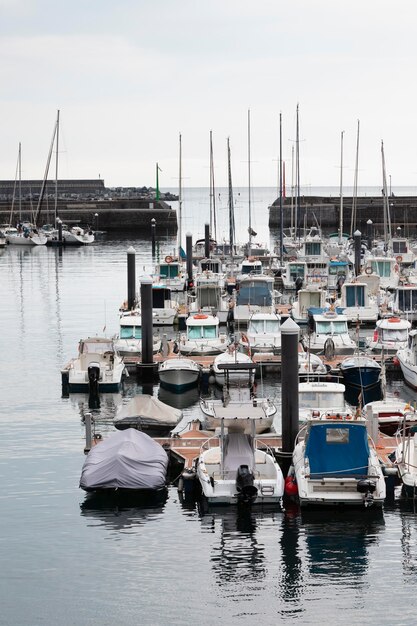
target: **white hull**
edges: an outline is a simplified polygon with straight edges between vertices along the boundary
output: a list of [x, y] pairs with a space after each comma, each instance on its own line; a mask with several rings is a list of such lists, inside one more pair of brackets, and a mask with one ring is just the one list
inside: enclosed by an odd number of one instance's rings
[[397, 353], [397, 357], [401, 367], [402, 373], [407, 384], [414, 389], [417, 390], [417, 366], [410, 363], [407, 358], [409, 354], [409, 350], [399, 350]]
[[195, 339], [197, 340], [184, 341], [180, 341], [179, 346], [179, 351], [184, 355], [192, 355], [196, 356], [215, 355], [220, 354], [226, 350], [227, 346], [226, 342], [219, 339], [209, 340], [203, 340]]
[[78, 234], [68, 231], [63, 231], [62, 235], [63, 243], [66, 245], [87, 245], [93, 243], [95, 239], [93, 234], [86, 232], [82, 234]]
[[180, 389], [184, 387], [189, 387], [197, 384], [200, 373], [200, 368], [196, 363], [182, 359], [171, 359], [160, 364], [158, 372], [161, 384], [163, 384], [169, 387]]
[[30, 236], [26, 237], [22, 234], [15, 234], [13, 235], [8, 235], [7, 238], [8, 243], [12, 245], [34, 246], [41, 245], [46, 245], [47, 240], [46, 236], [38, 234], [34, 234]]

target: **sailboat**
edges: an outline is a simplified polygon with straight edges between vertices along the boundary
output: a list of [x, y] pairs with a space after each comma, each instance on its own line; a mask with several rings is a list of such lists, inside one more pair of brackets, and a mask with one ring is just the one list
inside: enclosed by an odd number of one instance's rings
[[21, 200], [22, 196], [21, 191], [21, 144], [19, 143], [17, 170], [18, 174], [19, 200], [19, 221], [17, 229], [11, 227], [13, 218], [14, 204], [15, 199], [16, 183], [17, 175], [15, 178], [15, 183], [12, 204], [9, 227], [6, 232], [6, 239], [9, 244], [17, 245], [32, 246], [45, 245], [47, 241], [47, 237], [36, 228], [36, 220], [34, 224], [26, 222], [22, 222], [22, 213]]

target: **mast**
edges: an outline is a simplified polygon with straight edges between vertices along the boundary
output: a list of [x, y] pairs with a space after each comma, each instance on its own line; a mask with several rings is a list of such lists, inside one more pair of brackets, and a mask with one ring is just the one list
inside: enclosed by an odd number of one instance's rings
[[42, 204], [45, 193], [47, 180], [53, 149], [54, 144], [57, 130], [57, 121], [55, 124], [49, 152], [45, 169], [45, 171], [37, 206], [35, 219], [34, 222], [35, 226], [37, 225], [39, 218]]
[[22, 200], [21, 179], [21, 144], [19, 141], [18, 158], [18, 170], [19, 190], [19, 222], [23, 221], [22, 220]]
[[232, 184], [231, 161], [230, 140], [231, 139], [227, 138], [228, 164], [228, 194], [229, 216], [229, 232], [230, 254], [233, 259], [234, 249], [235, 225], [234, 216], [233, 190]]
[[360, 123], [357, 119], [357, 133], [356, 150], [355, 167], [354, 180], [353, 195], [352, 210], [351, 219], [350, 236], [353, 237], [353, 234], [356, 229], [356, 223], [357, 201], [358, 177], [358, 167], [359, 145], [359, 139]]
[[280, 230], [280, 258], [281, 268], [283, 265], [284, 248], [283, 243], [283, 228], [284, 224], [283, 207], [283, 178], [282, 145], [282, 114], [280, 111], [279, 122], [279, 196], [280, 218], [281, 229]]
[[178, 258], [180, 261], [181, 257], [182, 231], [182, 137], [180, 132], [179, 137], [179, 182], [178, 205]]
[[252, 255], [251, 254], [252, 232], [253, 234], [251, 219], [251, 160], [250, 147], [251, 149], [250, 140], [250, 109], [248, 109], [248, 116], [247, 120], [248, 126], [247, 125], [248, 148], [248, 197], [249, 195], [248, 204], [248, 231], [249, 235], [248, 246], [248, 255]]
[[58, 214], [57, 206], [58, 204], [58, 167], [59, 145], [59, 120], [60, 112], [58, 109], [57, 113], [56, 128], [56, 151], [55, 174], [55, 204], [54, 209], [55, 219], [55, 223], [57, 222]]
[[387, 249], [391, 247], [392, 244], [391, 239], [392, 235], [391, 230], [391, 221], [389, 205], [389, 200], [387, 191], [386, 169], [385, 164], [384, 145], [382, 140], [381, 142], [382, 169], [383, 177], [383, 187], [382, 191], [383, 195], [384, 213], [384, 237], [387, 247]]
[[294, 235], [294, 197], [295, 193], [294, 176], [294, 146], [292, 146], [291, 151], [291, 217], [290, 232], [290, 236], [293, 237]]
[[214, 238], [217, 243], [217, 226], [216, 209], [215, 190], [214, 167], [213, 147], [212, 140], [212, 131], [210, 131], [210, 228], [211, 232]]
[[344, 132], [346, 131], [341, 131], [341, 148], [340, 171], [340, 202], [339, 225], [339, 245], [343, 244], [342, 243], [343, 227], [343, 146]]
[[295, 216], [295, 237], [299, 236], [299, 216], [301, 200], [300, 197], [300, 174], [299, 151], [299, 105], [297, 102], [296, 115], [296, 193]]

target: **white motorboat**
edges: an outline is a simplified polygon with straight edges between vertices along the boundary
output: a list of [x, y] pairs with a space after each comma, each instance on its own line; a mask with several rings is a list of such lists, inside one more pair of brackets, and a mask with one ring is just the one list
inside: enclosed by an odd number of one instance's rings
[[[223, 275], [217, 274], [207, 269], [195, 276], [195, 296], [189, 296], [189, 310], [190, 314], [199, 313], [217, 315], [221, 324], [226, 323], [229, 311], [229, 298], [224, 289], [225, 283]], [[214, 261], [210, 260], [210, 266]]]
[[349, 322], [354, 322], [359, 321], [363, 323], [377, 322], [379, 315], [379, 310], [377, 298], [369, 294], [369, 287], [367, 283], [358, 279], [351, 282], [346, 282], [342, 285], [340, 302], [336, 305], [343, 309], [343, 313], [347, 318]]
[[380, 284], [383, 289], [394, 289], [398, 284], [400, 275], [399, 272], [399, 264], [395, 257], [379, 256], [370, 256], [366, 258], [364, 270], [366, 274], [377, 274], [380, 278]]
[[[236, 344], [230, 344], [225, 352], [217, 355], [214, 359], [213, 366], [213, 370], [215, 378], [215, 382], [222, 387], [226, 384], [226, 378], [228, 378], [227, 384], [239, 384], [246, 383], [252, 387], [255, 377], [256, 365], [250, 356], [238, 350]], [[247, 371], [239, 368], [244, 363], [253, 367]], [[230, 369], [230, 365], [231, 365], [237, 369]]]
[[[70, 227], [66, 225], [62, 225], [62, 241], [64, 245], [88, 245], [94, 243], [95, 239], [93, 231], [90, 229], [84, 229], [80, 226], [76, 226]], [[53, 233], [49, 236], [48, 241], [49, 243], [53, 244], [57, 242], [59, 237], [58, 229], [55, 229]]]
[[61, 370], [62, 382], [67, 387], [69, 392], [87, 392], [91, 393], [119, 391], [125, 370], [125, 366], [118, 352], [112, 339], [104, 337], [89, 337], [79, 342], [78, 351], [78, 356], [70, 360], [68, 364]]
[[309, 313], [311, 322], [310, 333], [307, 338], [304, 338], [304, 344], [311, 352], [324, 354], [327, 358], [331, 358], [335, 355], [346, 354], [353, 354], [356, 348], [356, 344], [349, 335], [347, 323], [347, 317], [330, 308], [329, 310], [311, 309]]
[[415, 499], [417, 496], [417, 425], [413, 425], [407, 433], [403, 432], [398, 435], [398, 444], [395, 451], [395, 462], [402, 485], [403, 493], [406, 497]]
[[[201, 398], [200, 403], [200, 407], [206, 418], [207, 428], [212, 430], [221, 426], [222, 423], [230, 432], [239, 431], [243, 431], [247, 434], [251, 433], [254, 427], [257, 434], [271, 430], [275, 413], [277, 409], [273, 402], [268, 398], [258, 398], [254, 397], [249, 384], [240, 386], [227, 385], [227, 382], [223, 388], [223, 395], [222, 399], [210, 398]], [[246, 371], [247, 375], [251, 369], [251, 365], [243, 365], [239, 366]]]
[[281, 354], [281, 334], [280, 325], [281, 319], [279, 314], [271, 312], [259, 312], [252, 314], [249, 320], [247, 331], [241, 335], [240, 343], [245, 350], [250, 354], [261, 353]]
[[179, 343], [179, 351], [184, 355], [214, 355], [223, 352], [227, 349], [227, 334], [219, 332], [219, 319], [213, 315], [199, 314], [189, 316], [186, 320], [186, 334], [181, 335]]
[[327, 375], [329, 370], [318, 355], [313, 354], [307, 350], [303, 350], [302, 352], [298, 351], [299, 375], [299, 380], [302, 381], [306, 379], [309, 380], [319, 379], [319, 378]]
[[158, 371], [160, 382], [164, 388], [181, 393], [188, 389], [197, 385], [201, 371], [200, 365], [191, 359], [178, 357], [178, 358], [167, 359], [159, 364]]
[[378, 321], [372, 337], [366, 339], [367, 346], [372, 352], [379, 353], [383, 352], [387, 355], [395, 355], [399, 349], [407, 348], [408, 340], [408, 334], [412, 324], [408, 321], [395, 316], [392, 316]]
[[175, 259], [171, 256], [167, 255], [164, 260], [164, 262], [158, 263], [155, 268], [154, 283], [162, 282], [173, 292], [181, 292], [185, 290], [186, 282], [186, 274], [184, 270], [183, 263]]
[[235, 298], [235, 305], [233, 309], [233, 314], [235, 322], [248, 322], [252, 315], [260, 312], [275, 313], [275, 307], [280, 294], [274, 288], [274, 277], [261, 274], [259, 275], [249, 275], [242, 278], [239, 283]]
[[377, 419], [378, 428], [381, 432], [387, 435], [392, 436], [400, 429], [407, 432], [411, 425], [417, 424], [417, 410], [409, 404], [398, 398], [385, 398], [385, 399], [367, 403], [363, 408], [363, 414], [370, 424]]
[[332, 419], [324, 418], [310, 418], [297, 436], [293, 457], [293, 467], [289, 472], [295, 476], [299, 501], [302, 507], [318, 505], [323, 506], [345, 505], [350, 506], [382, 506], [386, 495], [385, 481], [374, 445], [368, 435], [365, 418], [354, 419], [350, 416], [332, 416]]
[[[120, 316], [119, 323], [120, 327], [119, 336], [114, 338], [115, 342], [115, 346], [117, 350], [122, 357], [138, 357], [141, 355], [142, 347], [142, 322], [140, 312], [136, 309], [132, 311], [124, 313]], [[153, 354], [157, 353], [161, 348], [161, 340], [159, 335], [153, 335]]]
[[182, 412], [164, 403], [154, 396], [147, 394], [141, 394], [133, 397], [118, 411], [114, 421], [115, 427], [119, 430], [124, 430], [128, 428], [134, 428], [142, 431], [146, 430], [153, 434], [163, 434], [172, 431], [182, 418]]
[[152, 284], [152, 320], [154, 325], [159, 326], [171, 326], [174, 324], [179, 308], [179, 304], [172, 298], [171, 291], [172, 290], [163, 283]]
[[120, 432], [112, 433], [107, 439], [93, 446], [88, 454], [83, 466], [80, 482], [80, 487], [88, 492], [117, 493], [132, 493], [136, 491], [156, 491], [166, 488], [166, 477], [168, 465], [168, 456], [162, 446], [146, 434], [134, 429], [130, 429]]
[[345, 386], [339, 383], [324, 381], [308, 381], [299, 383], [299, 418], [300, 422], [304, 422], [313, 417], [344, 415], [352, 415], [352, 408], [346, 404], [344, 395], [345, 391]]
[[249, 435], [242, 431], [229, 432], [222, 421], [219, 435], [208, 440], [201, 448], [196, 471], [203, 495], [207, 498], [209, 504], [251, 504], [280, 503], [283, 494], [284, 484], [282, 472], [272, 453], [264, 444], [261, 450], [260, 445], [253, 434]]
[[417, 284], [411, 284], [400, 281], [400, 283], [394, 291], [391, 305], [393, 314], [397, 315], [410, 321], [417, 321]]
[[417, 330], [411, 330], [409, 333], [408, 346], [399, 349], [396, 354], [398, 360], [406, 383], [415, 390], [417, 390]]

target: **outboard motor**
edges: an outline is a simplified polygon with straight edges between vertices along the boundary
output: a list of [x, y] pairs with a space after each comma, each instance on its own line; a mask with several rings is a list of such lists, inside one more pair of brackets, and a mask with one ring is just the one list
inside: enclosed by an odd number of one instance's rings
[[256, 498], [258, 493], [258, 489], [254, 486], [254, 478], [253, 474], [249, 469], [248, 465], [240, 465], [237, 471], [236, 481], [236, 485], [238, 496], [239, 501], [246, 504], [250, 504], [254, 502]]
[[374, 480], [366, 479], [360, 479], [357, 484], [357, 491], [360, 493], [365, 494], [364, 501], [365, 507], [369, 507], [373, 504], [374, 498], [373, 494], [376, 489], [376, 483]]
[[88, 367], [88, 371], [89, 391], [90, 395], [98, 395], [99, 384], [100, 372], [100, 367], [99, 363], [95, 362], [91, 362]]

